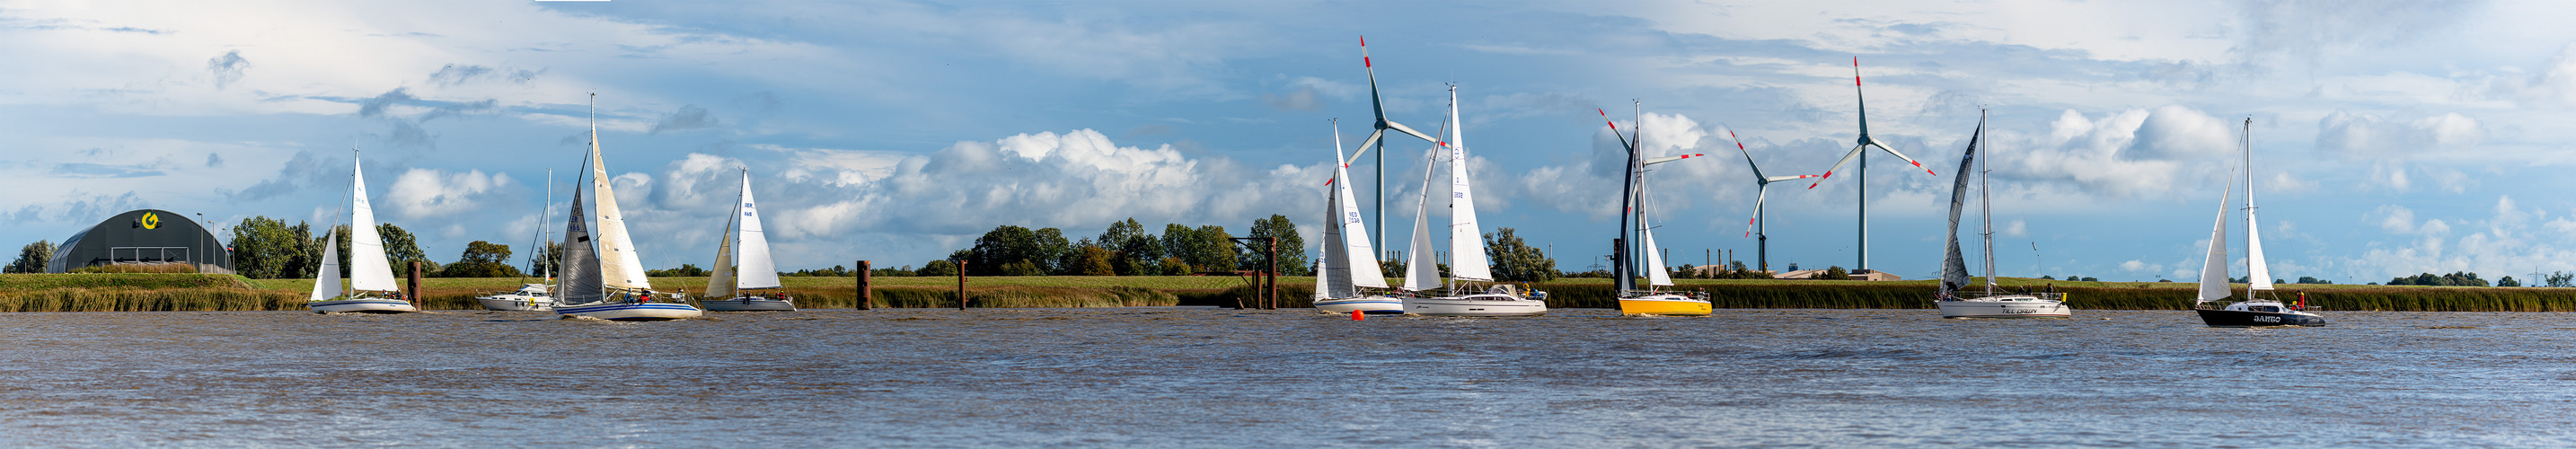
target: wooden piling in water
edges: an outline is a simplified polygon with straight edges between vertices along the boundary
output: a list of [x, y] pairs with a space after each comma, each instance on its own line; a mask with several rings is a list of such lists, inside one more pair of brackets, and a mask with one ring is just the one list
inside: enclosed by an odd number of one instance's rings
[[1265, 309], [1276, 310], [1278, 306], [1279, 295], [1278, 274], [1278, 237], [1268, 237], [1268, 243], [1265, 273], [1267, 280], [1267, 285], [1264, 292], [1265, 298]]
[[871, 276], [872, 272], [870, 261], [862, 260], [855, 262], [858, 269], [856, 276], [857, 303], [856, 310], [871, 310], [872, 304]]
[[968, 299], [966, 287], [967, 279], [967, 274], [966, 270], [967, 262], [966, 260], [961, 259], [956, 261], [957, 269], [957, 299], [958, 309], [962, 311], [967, 310], [968, 304]]
[[408, 287], [408, 291], [406, 295], [406, 300], [412, 304], [417, 310], [422, 302], [419, 296], [421, 271], [421, 262], [412, 260], [409, 264]]

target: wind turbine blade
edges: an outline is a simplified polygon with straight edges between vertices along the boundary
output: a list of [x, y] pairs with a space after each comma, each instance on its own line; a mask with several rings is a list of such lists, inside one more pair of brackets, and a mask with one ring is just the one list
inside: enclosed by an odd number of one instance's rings
[[1596, 112], [1600, 113], [1608, 125], [1613, 131], [1614, 136], [1618, 139], [1625, 150], [1632, 153], [1637, 150], [1634, 145], [1630, 144], [1626, 136], [1620, 133], [1614, 122], [1606, 116], [1606, 111], [1596, 108]]
[[1369, 137], [1360, 144], [1355, 151], [1349, 158], [1342, 161], [1342, 165], [1346, 166], [1357, 161], [1359, 157], [1363, 155], [1368, 151], [1382, 138], [1384, 131], [1382, 129], [1371, 133]]
[[1763, 179], [1764, 184], [1775, 182], [1816, 177], [1820, 177], [1820, 175], [1795, 175], [1793, 176], [1784, 176], [1768, 177]]
[[1931, 170], [1924, 167], [1921, 163], [1910, 158], [1885, 146], [1873, 138], [1869, 146], [1875, 147], [1906, 161], [1912, 164], [1919, 169], [1924, 169], [1929, 174], [1938, 175]]
[[1744, 237], [1750, 238], [1752, 232], [1755, 228], [1757, 222], [1761, 216], [1767, 194], [1767, 183], [1757, 188], [1757, 203], [1752, 218], [1748, 218], [1748, 227]]
[[1771, 181], [1761, 173], [1758, 166], [1750, 156], [1749, 151], [1744, 146], [1731, 128], [1727, 126], [1727, 130], [1730, 137], [1739, 147], [1739, 151], [1744, 157], [1756, 178], [1766, 184]]
[[1833, 172], [1841, 166], [1859, 155], [1868, 148], [1866, 145], [1856, 146], [1856, 147], [1840, 160], [1821, 175], [1817, 175], [1820, 179], [1810, 185], [1809, 189], [1813, 189], [1823, 181], [1829, 179]]
[[1443, 142], [1442, 140], [1428, 135], [1395, 122], [1381, 119], [1382, 129], [1393, 129], [1422, 139], [1428, 142], [1438, 144]]
[[1364, 68], [1367, 72], [1368, 81], [1371, 93], [1371, 104], [1375, 115], [1376, 125], [1379, 129], [1384, 129], [1386, 121], [1382, 99], [1374, 76], [1373, 63], [1367, 53], [1364, 35], [1360, 39], [1360, 47], [1362, 52]]
[[1651, 165], [1681, 160], [1689, 158], [1705, 156], [1703, 154], [1690, 154], [1684, 155], [1661, 157], [1649, 159], [1645, 160], [1641, 165]]
[[1858, 118], [1860, 136], [1864, 139], [1868, 139], [1866, 116], [1865, 95], [1862, 91], [1862, 86], [1857, 57], [1854, 55], [1853, 60], [1856, 100], [1857, 104]]

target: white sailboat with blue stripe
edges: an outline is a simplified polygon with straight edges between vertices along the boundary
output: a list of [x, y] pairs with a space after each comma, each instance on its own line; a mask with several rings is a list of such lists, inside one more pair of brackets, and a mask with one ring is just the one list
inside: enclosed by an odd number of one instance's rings
[[596, 193], [594, 208], [599, 212], [596, 227], [587, 226], [578, 180], [563, 245], [561, 270], [564, 274], [555, 311], [566, 317], [576, 316], [619, 321], [652, 321], [694, 318], [704, 313], [687, 302], [687, 298], [677, 292], [654, 292], [646, 276], [617, 205], [603, 161], [594, 117], [588, 161], [591, 187]]
[[794, 311], [793, 298], [782, 288], [763, 232], [746, 168], [743, 172], [741, 190], [733, 216], [729, 220], [725, 239], [720, 245], [714, 271], [700, 304], [708, 311]]

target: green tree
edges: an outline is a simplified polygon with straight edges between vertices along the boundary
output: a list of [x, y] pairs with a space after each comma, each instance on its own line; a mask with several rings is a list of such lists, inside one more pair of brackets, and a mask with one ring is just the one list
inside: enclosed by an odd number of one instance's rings
[[957, 275], [957, 266], [950, 260], [943, 259], [930, 261], [924, 264], [917, 270], [913, 270], [915, 275], [923, 277], [948, 277]]
[[1109, 276], [1117, 274], [1111, 262], [1118, 257], [1115, 252], [1095, 245], [1085, 245], [1079, 247], [1075, 252], [1078, 256], [1072, 265], [1072, 275], [1093, 276]]
[[448, 265], [439, 272], [441, 277], [489, 278], [524, 276], [521, 272], [509, 263], [512, 252], [508, 246], [478, 240], [469, 243], [456, 262]]
[[55, 245], [48, 240], [40, 240], [22, 247], [20, 255], [1, 272], [12, 273], [42, 273], [47, 271], [47, 265], [52, 257], [56, 250]]
[[1234, 271], [1239, 267], [1237, 245], [1233, 240], [1233, 236], [1224, 227], [1215, 225], [1205, 225], [1195, 228], [1192, 232], [1195, 238], [1188, 245], [1190, 249], [1186, 258], [1192, 267], [1200, 271]]
[[1815, 278], [1823, 280], [1848, 280], [1852, 279], [1849, 272], [1844, 268], [1837, 266], [1830, 266], [1827, 270]]
[[[977, 239], [971, 249], [966, 268], [969, 274], [977, 276], [1010, 275], [1025, 275], [1032, 269], [1040, 270], [1036, 274], [1045, 273], [1035, 263], [1050, 259], [1038, 233], [1027, 228], [1013, 225], [1003, 225], [995, 228]], [[1014, 269], [1013, 264], [1028, 262], [1028, 267]], [[1024, 274], [1008, 274], [1011, 270]]]
[[550, 277], [561, 276], [560, 268], [562, 253], [562, 244], [550, 241], [545, 243], [543, 250], [530, 264], [531, 275]]
[[1161, 275], [1172, 276], [1180, 276], [1194, 274], [1187, 263], [1176, 257], [1165, 257], [1160, 261], [1159, 268]]
[[[1282, 275], [1297, 276], [1311, 275], [1312, 264], [1307, 257], [1306, 246], [1292, 221], [1283, 215], [1273, 215], [1266, 219], [1255, 220], [1247, 237], [1259, 238], [1278, 237], [1278, 265]], [[1259, 269], [1265, 255], [1251, 249], [1247, 249], [1238, 255], [1238, 260], [1242, 261], [1244, 269]]]
[[1118, 275], [1148, 275], [1155, 274], [1159, 260], [1163, 257], [1158, 236], [1146, 232], [1139, 222], [1131, 218], [1124, 221], [1112, 223], [1094, 243], [1115, 252], [1118, 257], [1110, 262]]
[[1483, 235], [1488, 257], [1493, 269], [1492, 273], [1497, 281], [1510, 282], [1542, 282], [1554, 279], [1557, 275], [1553, 259], [1548, 257], [1543, 250], [1528, 246], [1524, 240], [1516, 236], [1513, 228], [1504, 227]]
[[421, 262], [424, 273], [434, 273], [440, 270], [440, 264], [430, 260], [418, 246], [413, 234], [402, 228], [390, 223], [382, 223], [376, 226], [384, 248], [397, 277], [403, 276], [407, 271], [409, 262]]
[[2510, 276], [2505, 276], [2496, 281], [2495, 286], [2500, 287], [2518, 287], [2522, 286], [2520, 282]]
[[300, 274], [300, 268], [294, 264], [304, 254], [302, 241], [294, 236], [292, 228], [287, 227], [283, 221], [263, 216], [256, 216], [244, 219], [232, 228], [233, 240], [229, 243], [233, 250], [234, 271], [238, 274], [249, 278], [268, 279], [292, 277]]
[[1181, 224], [1173, 223], [1167, 225], [1159, 241], [1159, 253], [1165, 259], [1178, 259], [1185, 265], [1190, 265], [1193, 258], [1194, 246], [1202, 240], [1196, 235], [1196, 229]]
[[1074, 245], [1064, 235], [1060, 229], [1050, 227], [1036, 230], [1034, 236], [1035, 252], [1024, 260], [1038, 270], [1037, 275], [1042, 275], [1062, 273], [1068, 270], [1063, 263], [1074, 251]]

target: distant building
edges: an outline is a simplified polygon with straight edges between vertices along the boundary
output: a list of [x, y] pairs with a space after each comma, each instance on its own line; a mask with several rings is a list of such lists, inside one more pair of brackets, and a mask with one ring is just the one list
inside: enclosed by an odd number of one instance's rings
[[[1893, 274], [1871, 270], [1851, 270], [1850, 275], [1853, 280], [1882, 281], [1902, 281], [1902, 277]], [[1795, 270], [1774, 275], [1775, 279], [1814, 279], [1823, 274], [1828, 270]]]
[[231, 254], [225, 243], [199, 224], [179, 213], [154, 208], [121, 213], [65, 239], [58, 247], [47, 267], [48, 273], [65, 273], [84, 267], [116, 263], [190, 263], [201, 273], [233, 273]]

